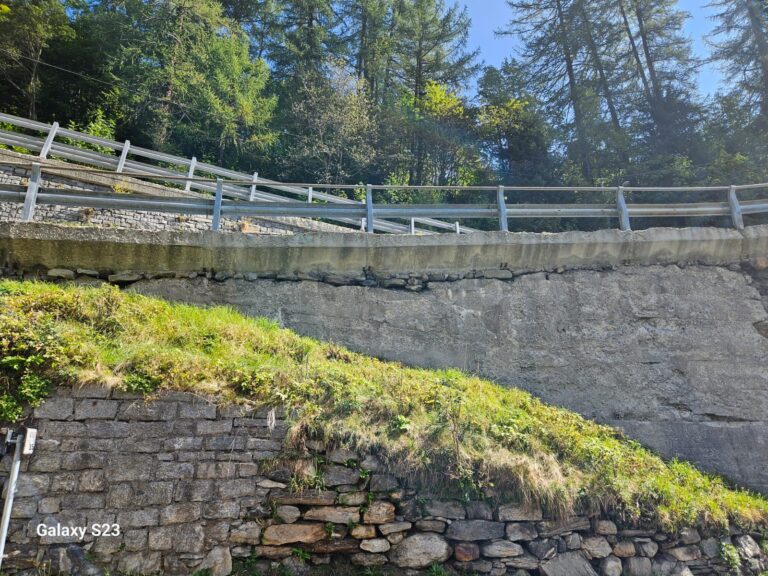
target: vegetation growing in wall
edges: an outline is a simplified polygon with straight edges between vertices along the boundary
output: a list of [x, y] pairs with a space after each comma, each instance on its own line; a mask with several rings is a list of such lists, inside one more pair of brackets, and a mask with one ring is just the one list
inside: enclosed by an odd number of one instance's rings
[[621, 520], [672, 528], [694, 524], [725, 527], [729, 521], [750, 529], [768, 528], [768, 500], [727, 486], [723, 480], [700, 473], [691, 465], [678, 461], [666, 462], [611, 428], [595, 424], [571, 412], [546, 405], [521, 390], [507, 388], [452, 370], [421, 370], [365, 357], [334, 345], [303, 338], [264, 319], [249, 319], [227, 308], [202, 309], [121, 292], [113, 287], [88, 288], [0, 281], [0, 408], [3, 420], [18, 420], [24, 404], [38, 402], [54, 385], [91, 384], [127, 388], [150, 396], [162, 388], [218, 394], [222, 400], [288, 406], [294, 423], [287, 442], [298, 450], [308, 438], [322, 438], [377, 451], [396, 474], [435, 486], [459, 487], [467, 498], [489, 493], [541, 503], [551, 513], [564, 515], [576, 509], [603, 509]]

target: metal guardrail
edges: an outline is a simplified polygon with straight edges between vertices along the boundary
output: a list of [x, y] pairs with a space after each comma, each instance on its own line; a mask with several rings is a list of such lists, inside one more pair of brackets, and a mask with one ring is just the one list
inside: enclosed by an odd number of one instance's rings
[[[365, 205], [362, 202], [317, 191], [310, 186], [295, 186], [260, 177], [258, 173], [246, 174], [197, 161], [196, 157], [184, 158], [132, 145], [128, 140], [122, 143], [63, 128], [56, 121], [51, 125], [7, 114], [0, 114], [0, 121], [18, 128], [43, 133], [44, 138], [0, 129], [0, 144], [20, 147], [38, 153], [41, 160], [53, 157], [127, 176], [144, 175], [161, 180], [179, 181], [184, 184], [184, 192], [195, 191], [210, 194], [216, 193], [216, 178], [225, 179], [223, 194], [230, 198], [250, 201], [273, 202], [289, 202], [288, 198], [263, 190], [264, 188], [305, 198], [307, 203], [318, 201], [334, 204]], [[411, 226], [377, 219], [373, 224], [373, 230], [390, 233], [411, 233], [415, 225], [426, 226], [440, 230], [455, 230], [455, 224], [437, 220], [417, 218]], [[113, 150], [117, 155], [110, 155], [68, 144], [57, 142], [55, 138], [65, 138], [76, 142]], [[358, 227], [362, 222], [346, 218], [329, 218], [342, 224]], [[183, 173], [166, 166], [151, 164], [145, 161], [150, 160], [186, 169]], [[195, 173], [209, 174], [215, 178], [196, 178]], [[460, 226], [460, 232], [473, 232], [471, 228]]]
[[[768, 199], [740, 201], [737, 194], [742, 191], [768, 190], [768, 183], [739, 186], [690, 187], [525, 187], [515, 186], [441, 187], [423, 186], [365, 185], [366, 201], [361, 202], [318, 191], [324, 189], [360, 189], [360, 186], [283, 183], [248, 175], [187, 159], [115, 142], [46, 124], [0, 114], [0, 120], [21, 128], [48, 132], [45, 140], [0, 129], [0, 143], [39, 152], [40, 163], [0, 162], [5, 165], [25, 166], [31, 170], [28, 186], [0, 185], [0, 202], [23, 202], [22, 221], [32, 221], [37, 204], [77, 206], [83, 208], [111, 208], [210, 216], [212, 230], [220, 230], [221, 217], [288, 217], [319, 218], [356, 226], [363, 225], [367, 232], [412, 233], [427, 232], [416, 225], [466, 234], [475, 230], [458, 224], [461, 219], [498, 219], [500, 230], [507, 231], [509, 219], [538, 218], [617, 218], [621, 230], [630, 230], [632, 218], [687, 217], [729, 217], [734, 228], [744, 229], [744, 215], [768, 213]], [[173, 197], [138, 194], [101, 194], [43, 187], [42, 174], [48, 171], [60, 175], [72, 170], [72, 179], [82, 178], [78, 173], [105, 174], [183, 184], [183, 192], [213, 193], [213, 197], [183, 195]], [[375, 204], [374, 191], [398, 189], [459, 190], [483, 193], [495, 192], [495, 203], [459, 204]], [[588, 204], [507, 204], [506, 193], [518, 191], [531, 192], [600, 192], [614, 194], [616, 203]], [[628, 203], [625, 195], [631, 192], [698, 192], [723, 193], [723, 202], [653, 203]], [[56, 135], [121, 152], [119, 157], [56, 142]], [[186, 174], [130, 159], [128, 154], [188, 168]], [[43, 163], [49, 155], [93, 167], [49, 165]], [[299, 201], [262, 190], [258, 187], [306, 197], [306, 201]], [[197, 171], [216, 176], [212, 178], [197, 176]], [[391, 220], [409, 220], [409, 225]], [[450, 219], [454, 224], [439, 219]]]
[[[0, 165], [22, 166], [31, 169], [28, 185], [0, 184], [0, 202], [23, 203], [21, 221], [32, 221], [37, 205], [57, 205], [99, 209], [104, 208], [207, 216], [211, 218], [211, 229], [219, 231], [222, 217], [286, 217], [317, 218], [355, 222], [378, 222], [386, 218], [411, 219], [410, 233], [415, 233], [414, 223], [417, 218], [476, 219], [499, 219], [501, 230], [507, 230], [509, 218], [618, 218], [621, 230], [630, 230], [631, 218], [664, 217], [729, 217], [734, 227], [741, 230], [744, 226], [743, 215], [768, 213], [768, 199], [743, 201], [737, 199], [737, 190], [768, 189], [768, 184], [709, 188], [708, 191], [727, 191], [728, 202], [712, 202], [661, 204], [628, 204], [624, 199], [622, 186], [616, 189], [617, 204], [571, 204], [567, 205], [523, 204], [507, 205], [505, 198], [506, 187], [497, 187], [497, 203], [420, 205], [416, 204], [374, 204], [372, 200], [374, 186], [367, 186], [367, 203], [317, 204], [286, 201], [280, 202], [246, 202], [224, 198], [224, 179], [217, 179], [214, 198], [182, 196], [173, 197], [138, 194], [107, 194], [43, 186], [43, 174], [48, 170], [60, 175], [61, 167], [47, 167], [37, 163], [16, 163], [0, 161]], [[153, 174], [132, 174], [133, 177], [149, 177]], [[78, 177], [75, 172], [72, 177], [75, 181]], [[369, 225], [366, 231], [374, 232]]]

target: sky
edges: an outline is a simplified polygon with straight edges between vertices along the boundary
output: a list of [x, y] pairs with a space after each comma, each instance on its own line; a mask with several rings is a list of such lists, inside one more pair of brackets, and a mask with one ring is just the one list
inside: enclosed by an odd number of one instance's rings
[[[504, 26], [509, 19], [509, 10], [505, 0], [460, 0], [467, 7], [472, 20], [472, 27], [469, 40], [470, 49], [481, 48], [480, 58], [487, 64], [498, 66], [506, 56], [515, 54], [515, 50], [519, 45], [519, 40], [513, 37], [496, 37], [495, 31]], [[704, 38], [712, 29], [714, 24], [711, 18], [713, 11], [705, 6], [708, 0], [678, 0], [681, 9], [690, 13], [691, 17], [686, 23], [685, 32], [694, 42], [694, 51], [697, 56], [705, 58], [709, 55], [709, 49]], [[705, 95], [714, 93], [720, 85], [721, 74], [715, 65], [706, 65], [700, 69], [699, 84], [701, 92]]]

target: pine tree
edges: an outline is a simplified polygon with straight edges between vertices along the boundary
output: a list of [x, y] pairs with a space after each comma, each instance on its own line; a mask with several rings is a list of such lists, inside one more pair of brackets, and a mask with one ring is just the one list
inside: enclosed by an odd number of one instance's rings
[[736, 82], [740, 90], [750, 102], [754, 103], [764, 120], [768, 122], [768, 3], [763, 0], [718, 0], [709, 5], [720, 10], [716, 16], [718, 24], [712, 35], [712, 42], [715, 48], [713, 58], [720, 61], [730, 80]]

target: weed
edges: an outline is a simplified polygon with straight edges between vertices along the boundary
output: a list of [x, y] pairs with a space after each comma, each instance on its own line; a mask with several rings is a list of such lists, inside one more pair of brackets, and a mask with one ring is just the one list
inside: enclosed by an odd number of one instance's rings
[[737, 570], [741, 565], [741, 559], [737, 549], [733, 544], [725, 542], [721, 542], [720, 547], [720, 558], [733, 570]]
[[291, 552], [293, 556], [302, 561], [306, 562], [310, 560], [311, 556], [310, 552], [300, 548], [292, 548]]

